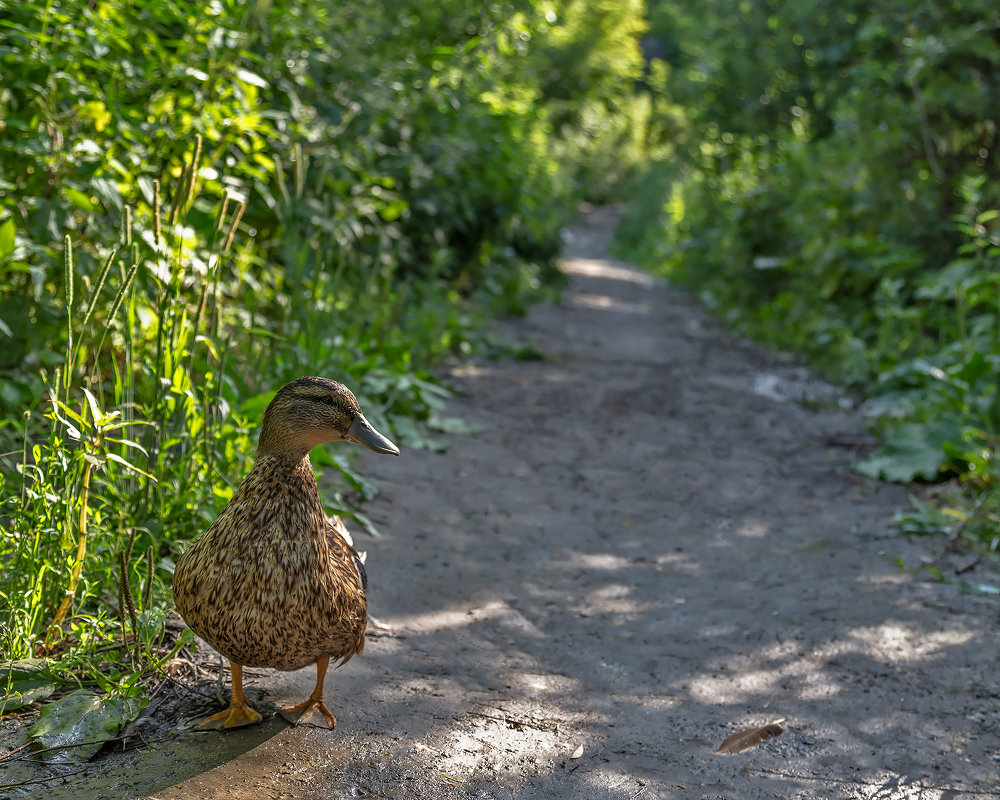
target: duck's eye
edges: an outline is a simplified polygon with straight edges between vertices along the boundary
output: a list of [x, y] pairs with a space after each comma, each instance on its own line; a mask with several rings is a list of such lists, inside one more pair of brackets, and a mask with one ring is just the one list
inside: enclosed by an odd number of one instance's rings
[[322, 403], [333, 406], [335, 402], [332, 395], [326, 395], [320, 398]]

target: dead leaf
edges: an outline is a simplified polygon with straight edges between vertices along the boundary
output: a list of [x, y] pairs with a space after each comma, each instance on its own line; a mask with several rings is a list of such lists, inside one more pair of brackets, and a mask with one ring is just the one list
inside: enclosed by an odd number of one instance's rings
[[747, 728], [736, 732], [725, 739], [714, 753], [719, 754], [737, 754], [753, 748], [767, 740], [781, 735], [785, 730], [780, 723], [785, 722], [783, 718], [764, 725]]
[[574, 759], [578, 759], [582, 757], [584, 750], [583, 745], [580, 745], [569, 758]]

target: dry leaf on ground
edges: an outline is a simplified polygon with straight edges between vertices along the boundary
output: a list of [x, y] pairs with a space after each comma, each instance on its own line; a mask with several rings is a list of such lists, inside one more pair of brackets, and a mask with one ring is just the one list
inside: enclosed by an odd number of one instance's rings
[[784, 722], [784, 718], [764, 725], [742, 729], [727, 737], [713, 753], [720, 754], [737, 754], [756, 747], [764, 741], [781, 735], [785, 730], [780, 723]]

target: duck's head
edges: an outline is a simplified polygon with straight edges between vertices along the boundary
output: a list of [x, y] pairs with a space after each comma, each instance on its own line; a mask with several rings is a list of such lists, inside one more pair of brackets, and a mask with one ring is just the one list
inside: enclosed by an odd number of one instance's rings
[[375, 430], [365, 417], [353, 393], [343, 385], [335, 381], [319, 377], [301, 377], [283, 386], [271, 401], [264, 413], [257, 455], [284, 454], [304, 456], [316, 445], [330, 441], [348, 440], [360, 444], [377, 453], [399, 455], [399, 449], [387, 438]]

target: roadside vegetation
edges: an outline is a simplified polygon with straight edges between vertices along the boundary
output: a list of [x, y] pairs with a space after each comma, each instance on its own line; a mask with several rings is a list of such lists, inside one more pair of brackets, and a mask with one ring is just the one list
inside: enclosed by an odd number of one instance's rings
[[[434, 376], [435, 364], [475, 352], [517, 357], [483, 323], [559, 291], [560, 232], [582, 200], [626, 205], [617, 245], [623, 254], [691, 289], [729, 324], [777, 348], [798, 354], [860, 397], [883, 441], [856, 469], [875, 478], [948, 486], [933, 504], [921, 499], [898, 521], [910, 532], [946, 531], [985, 550], [1000, 550], [1000, 204], [995, 109], [1000, 107], [1000, 10], [985, 0], [829, 4], [651, 0], [527, 0], [355, 3], [338, 0], [168, 0], [0, 0], [0, 649], [9, 669], [0, 674], [0, 712], [14, 712], [72, 684], [86, 689], [65, 699], [93, 736], [139, 713], [148, 681], [186, 640], [166, 635], [170, 577], [177, 556], [215, 517], [249, 467], [260, 415], [277, 386], [304, 373], [336, 377], [355, 390], [376, 426], [407, 447], [440, 447], [434, 433], [464, 428], [442, 414], [448, 391]], [[316, 466], [339, 477], [324, 501], [374, 536], [362, 506], [374, 491], [342, 448], [314, 452]]]
[[[260, 415], [275, 388], [304, 373], [335, 377], [352, 387], [375, 423], [407, 447], [438, 447], [434, 431], [462, 429], [461, 422], [441, 416], [446, 390], [430, 369], [448, 357], [504, 351], [482, 325], [491, 315], [519, 313], [557, 287], [560, 234], [589, 182], [629, 132], [620, 119], [643, 67], [637, 39], [645, 26], [640, 5], [533, 2], [358, 3], [298, 0], [134, 3], [121, 0], [0, 0], [0, 493], [0, 649], [13, 668], [2, 673], [0, 708], [7, 713], [41, 699], [68, 681], [120, 699], [94, 705], [90, 694], [66, 698], [94, 736], [139, 711], [145, 683], [185, 641], [165, 636], [170, 577], [178, 552], [211, 523], [249, 467]], [[362, 512], [373, 491], [343, 449], [314, 453], [314, 463], [341, 479], [325, 498], [330, 511], [352, 515], [358, 529], [377, 534]]]
[[1000, 191], [996, 110], [1000, 101], [1000, 9], [984, 0], [943, 5], [929, 0], [881, 3], [758, 2], [681, 4], [666, 0], [649, 0], [650, 103], [667, 145], [642, 175], [618, 237], [621, 252], [697, 292], [729, 325], [779, 349], [796, 353], [859, 396], [882, 437], [882, 448], [856, 465], [859, 472], [893, 481], [941, 483], [939, 503], [920, 501], [898, 520], [910, 532], [946, 531], [997, 551], [1000, 516]]

